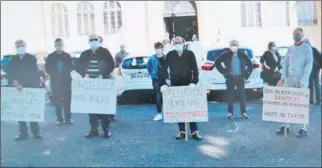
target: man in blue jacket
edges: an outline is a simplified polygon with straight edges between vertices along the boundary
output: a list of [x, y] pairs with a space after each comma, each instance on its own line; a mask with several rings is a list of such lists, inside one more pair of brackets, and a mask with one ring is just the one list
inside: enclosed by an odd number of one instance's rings
[[[245, 82], [250, 76], [253, 70], [252, 63], [246, 54], [238, 51], [239, 44], [237, 40], [232, 40], [230, 43], [230, 50], [224, 53], [215, 61], [215, 65], [219, 72], [225, 76], [226, 80], [227, 91], [228, 105], [228, 112], [227, 117], [230, 121], [232, 119], [233, 115], [234, 92], [236, 87], [240, 97], [241, 97], [240, 108], [241, 114], [243, 119], [249, 119], [246, 110], [246, 105], [245, 86]], [[222, 64], [224, 64], [224, 68]]]
[[156, 106], [158, 114], [155, 116], [153, 120], [155, 121], [159, 121], [163, 119], [162, 112], [162, 94], [160, 90], [161, 86], [166, 84], [167, 75], [166, 70], [164, 67], [165, 56], [163, 53], [163, 45], [161, 42], [157, 42], [154, 46], [155, 50], [156, 53], [150, 57], [149, 61], [148, 62], [148, 71], [151, 77], [152, 81], [153, 89], [155, 93], [156, 97]]

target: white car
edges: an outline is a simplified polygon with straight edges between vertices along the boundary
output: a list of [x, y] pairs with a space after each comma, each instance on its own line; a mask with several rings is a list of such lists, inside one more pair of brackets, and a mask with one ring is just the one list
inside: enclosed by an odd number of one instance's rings
[[120, 96], [126, 92], [135, 91], [150, 91], [153, 89], [152, 84], [151, 78], [148, 72], [147, 67], [148, 62], [149, 58], [148, 56], [127, 56], [122, 62], [119, 67], [116, 71], [116, 79], [118, 88], [117, 89], [118, 96]]
[[[199, 78], [200, 78], [199, 82], [202, 87], [208, 90], [208, 93], [212, 93], [214, 91], [223, 91], [227, 89], [226, 86], [226, 80], [222, 74], [216, 69], [215, 64], [215, 60], [224, 52], [228, 50], [223, 48], [219, 48], [217, 49], [209, 50], [205, 59], [201, 67]], [[240, 48], [239, 50], [247, 55], [251, 60], [252, 61], [254, 70], [249, 78], [246, 82], [245, 87], [246, 91], [251, 91], [259, 94], [259, 98], [261, 97], [262, 93], [263, 81], [260, 77], [260, 74], [262, 70], [261, 64], [260, 64], [259, 60], [254, 58], [252, 50], [247, 48]]]

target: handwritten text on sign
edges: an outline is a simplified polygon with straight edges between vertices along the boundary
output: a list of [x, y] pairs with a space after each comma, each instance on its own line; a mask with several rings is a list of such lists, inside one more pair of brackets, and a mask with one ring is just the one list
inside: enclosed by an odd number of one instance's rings
[[45, 91], [44, 89], [36, 88], [24, 88], [20, 93], [16, 88], [8, 87], [1, 87], [1, 120], [4, 121], [33, 121], [42, 122], [44, 121], [45, 99]]
[[114, 86], [114, 80], [102, 79], [74, 79], [72, 83], [72, 98], [71, 111], [74, 113], [87, 113], [108, 114], [116, 114], [116, 90]]
[[309, 122], [309, 89], [304, 88], [298, 89], [300, 88], [278, 87], [264, 86], [263, 111], [263, 120], [268, 121], [287, 123], [308, 124]]
[[169, 87], [163, 94], [163, 107], [164, 121], [165, 123], [184, 122], [208, 122], [208, 110], [207, 97], [206, 93], [204, 89], [198, 88], [192, 89], [187, 86], [182, 86], [178, 87]]

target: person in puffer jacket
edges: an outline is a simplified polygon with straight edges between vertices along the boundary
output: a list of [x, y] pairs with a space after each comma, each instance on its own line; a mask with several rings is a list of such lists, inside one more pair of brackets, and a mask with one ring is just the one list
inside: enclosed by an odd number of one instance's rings
[[155, 50], [156, 53], [150, 57], [149, 61], [148, 62], [148, 68], [147, 68], [152, 80], [153, 89], [155, 93], [156, 97], [156, 106], [158, 114], [155, 116], [153, 120], [155, 121], [159, 121], [163, 119], [162, 112], [162, 94], [160, 90], [161, 86], [166, 84], [167, 74], [166, 70], [164, 67], [165, 56], [163, 52], [163, 45], [161, 42], [157, 42], [154, 46]]

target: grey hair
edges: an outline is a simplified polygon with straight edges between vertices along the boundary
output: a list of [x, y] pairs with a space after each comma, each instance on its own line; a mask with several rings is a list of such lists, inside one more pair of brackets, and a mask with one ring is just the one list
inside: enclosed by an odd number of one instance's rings
[[177, 41], [175, 40], [179, 40], [183, 43], [184, 43], [184, 39], [180, 36], [176, 36], [174, 40]]
[[229, 44], [230, 45], [235, 45], [239, 46], [239, 42], [235, 39], [234, 39], [230, 41]]
[[25, 41], [24, 41], [20, 39], [21, 40], [17, 40], [15, 43], [16, 48], [17, 47], [22, 45], [25, 46], [26, 45]]

